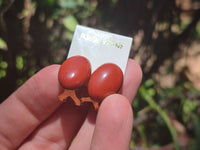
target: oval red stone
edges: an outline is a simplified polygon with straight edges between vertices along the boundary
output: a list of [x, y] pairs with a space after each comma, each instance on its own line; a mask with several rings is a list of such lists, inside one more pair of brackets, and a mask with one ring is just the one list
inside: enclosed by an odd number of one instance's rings
[[80, 87], [87, 83], [90, 77], [91, 73], [91, 66], [89, 60], [82, 56], [73, 56], [64, 61], [60, 68], [58, 75], [58, 78], [60, 83], [64, 88], [71, 89], [75, 89]]
[[107, 63], [105, 64], [104, 64], [98, 68], [94, 72], [91, 76], [88, 83], [88, 92], [91, 98], [95, 100], [96, 101], [101, 102], [103, 99], [111, 94], [117, 93], [119, 90], [122, 84], [123, 80], [123, 74], [120, 68], [116, 65], [112, 63]]

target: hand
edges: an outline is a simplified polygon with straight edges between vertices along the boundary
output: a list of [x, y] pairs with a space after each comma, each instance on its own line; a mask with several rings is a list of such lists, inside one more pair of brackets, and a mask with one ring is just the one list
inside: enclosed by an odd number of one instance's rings
[[57, 76], [59, 68], [59, 65], [53, 65], [45, 68], [36, 74], [4, 101], [0, 106], [0, 150], [10, 150], [14, 149], [27, 150], [35, 149], [40, 150], [59, 150], [64, 149], [77, 150], [81, 149], [86, 150], [92, 149], [93, 150], [99, 149], [104, 150], [128, 150], [132, 131], [133, 117], [132, 109], [131, 105], [141, 82], [142, 76], [142, 72], [138, 64], [134, 60], [129, 60], [124, 78], [124, 82], [121, 90], [121, 94], [114, 94], [105, 98], [100, 107], [98, 113], [91, 111], [89, 111], [83, 107], [78, 107], [70, 103], [61, 103], [57, 97], [63, 91], [58, 82]]

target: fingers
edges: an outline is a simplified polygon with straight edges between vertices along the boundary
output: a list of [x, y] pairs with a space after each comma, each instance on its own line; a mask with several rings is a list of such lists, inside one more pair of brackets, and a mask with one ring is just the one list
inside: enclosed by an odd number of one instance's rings
[[5, 101], [0, 105], [0, 121], [1, 119], [0, 128], [0, 149], [15, 149], [34, 129], [59, 107], [61, 103], [57, 100], [57, 96], [58, 96], [61, 90], [57, 79], [57, 75], [59, 67], [59, 65], [53, 65], [42, 70], [35, 75], [30, 79], [21, 87], [14, 93]]
[[[129, 59], [124, 77], [124, 82], [122, 86], [121, 93], [123, 95], [128, 99], [130, 103], [132, 103], [135, 96], [140, 85], [142, 78], [142, 72], [140, 66], [133, 60]], [[80, 130], [78, 134], [72, 144], [70, 148], [70, 150], [82, 149], [86, 150], [90, 149], [90, 144], [93, 136], [93, 132], [95, 128], [95, 122], [90, 120], [95, 120], [96, 118], [95, 114], [93, 112], [89, 112], [89, 113]]]
[[71, 103], [66, 102], [58, 108], [56, 112], [36, 130], [33, 135], [31, 135], [29, 139], [21, 146], [19, 150], [35, 149], [40, 150], [45, 150], [43, 149], [52, 150], [60, 150], [67, 149], [69, 146], [74, 137], [78, 131], [87, 114], [87, 110], [82, 107], [78, 107]]
[[[59, 85], [57, 78], [58, 68], [59, 70], [59, 65], [53, 65], [42, 70], [29, 80], [3, 103], [0, 106], [0, 149], [16, 149], [27, 136], [35, 130], [36, 132], [30, 138], [31, 142], [27, 141], [23, 146], [29, 146], [34, 145], [33, 139], [35, 139], [35, 142], [43, 136], [43, 141], [47, 141], [51, 142], [53, 138], [47, 138], [56, 136], [59, 138], [53, 144], [61, 143], [62, 146], [67, 147], [72, 138], [76, 133], [80, 126], [83, 120], [84, 116], [80, 117], [81, 111], [77, 111], [71, 108], [72, 107], [68, 108], [69, 112], [63, 110], [66, 110], [60, 105], [61, 103], [56, 99], [62, 89]], [[141, 71], [138, 66], [134, 61], [129, 61], [127, 68], [126, 74], [124, 77], [124, 83], [122, 87], [121, 93], [128, 98], [130, 102], [131, 102], [135, 95], [141, 81]], [[79, 145], [81, 147], [89, 142], [91, 142], [91, 138], [94, 130], [94, 124], [90, 122], [88, 116], [88, 123], [86, 120], [79, 133], [89, 130], [86, 134], [78, 134], [75, 140], [72, 144], [76, 143], [76, 139], [87, 137], [83, 143]], [[50, 134], [45, 134], [55, 129], [62, 135], [56, 133]], [[76, 119], [69, 125], [71, 115]], [[45, 120], [47, 121], [36, 130], [34, 129]], [[64, 128], [71, 129], [65, 133], [67, 134], [61, 133]], [[62, 124], [59, 120], [69, 120], [66, 122], [62, 121]], [[135, 76], [135, 80], [133, 81], [131, 76]], [[54, 115], [55, 110], [60, 106], [60, 107]], [[53, 115], [52, 118], [48, 118], [52, 113]], [[130, 70], [137, 68], [135, 72]], [[68, 134], [71, 134], [72, 136], [67, 137]], [[99, 133], [95, 129], [95, 133]], [[72, 125], [77, 124], [77, 127]], [[74, 112], [74, 116], [71, 112]], [[69, 116], [66, 118], [63, 116]], [[63, 136], [65, 138], [63, 141]], [[135, 84], [136, 86], [131, 85]], [[92, 117], [93, 119], [95, 115]]]
[[92, 136], [95, 128], [96, 116], [97, 113], [93, 111], [90, 111], [87, 116], [87, 117], [84, 122], [82, 126], [74, 140], [69, 149], [70, 150], [80, 150], [78, 149], [89, 150], [90, 148], [91, 143], [92, 139]]
[[107, 149], [122, 150], [128, 150], [129, 148], [129, 144], [131, 136], [132, 131], [133, 117], [132, 108], [129, 102], [125, 97], [121, 95], [116, 94], [114, 95], [108, 96], [103, 102], [100, 108], [97, 116], [96, 125], [91, 145], [91, 149], [94, 150], [103, 150]]
[[130, 102], [131, 103], [132, 103], [137, 93], [137, 92], [142, 80], [142, 72], [141, 68], [138, 63], [131, 59], [129, 59], [127, 65], [124, 77], [124, 80], [120, 93], [126, 97], [127, 97], [127, 98]]

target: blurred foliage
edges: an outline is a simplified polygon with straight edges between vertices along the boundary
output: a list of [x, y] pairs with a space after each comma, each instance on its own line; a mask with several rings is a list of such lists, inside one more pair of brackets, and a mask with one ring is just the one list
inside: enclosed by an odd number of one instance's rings
[[[142, 142], [149, 143], [144, 145], [148, 145], [154, 140], [160, 140], [161, 143], [156, 143], [157, 146], [161, 144], [168, 144], [166, 143], [162, 143], [160, 139], [166, 138], [166, 133], [167, 129], [162, 131], [161, 130], [162, 134], [158, 133], [160, 132], [155, 133], [155, 130], [159, 130], [161, 128], [168, 128], [168, 130], [171, 130], [171, 137], [179, 141], [174, 141], [174, 145], [179, 143], [181, 144], [175, 148], [178, 149], [192, 149], [196, 150], [199, 149], [199, 127], [196, 126], [200, 124], [199, 113], [199, 108], [200, 104], [199, 100], [200, 92], [194, 88], [191, 84], [186, 82], [182, 85], [178, 85], [175, 87], [166, 89], [162, 89], [162, 91], [156, 90], [155, 89], [159, 88], [152, 79], [148, 79], [141, 86], [139, 90], [138, 94], [132, 107], [135, 108], [135, 116], [137, 124], [136, 129], [137, 133], [146, 132], [146, 138], [143, 134], [140, 139], [146, 139]], [[147, 130], [144, 128], [151, 128], [151, 126], [154, 126], [154, 130]], [[140, 121], [140, 118], [144, 118], [144, 116], [148, 116], [147, 119]], [[145, 125], [142, 131], [139, 124]], [[141, 99], [144, 100], [146, 101], [141, 101]], [[134, 136], [133, 141], [135, 137]]]
[[2, 49], [6, 50], [7, 49], [7, 45], [5, 41], [1, 38], [0, 39], [0, 49]]
[[133, 37], [134, 40], [130, 57], [135, 59], [141, 66], [143, 70], [143, 81], [133, 105], [135, 120], [130, 149], [137, 149], [137, 147], [149, 147], [154, 148], [159, 147], [171, 149], [187, 149], [196, 150], [200, 149], [200, 93], [198, 89], [200, 89], [200, 71], [198, 72], [200, 34], [200, 2], [196, 0], [128, 0], [26, 0], [0, 0], [0, 102], [6, 98], [15, 90], [29, 78], [42, 68], [48, 65], [56, 63], [60, 63], [66, 58], [76, 25], [79, 24], [117, 33]]

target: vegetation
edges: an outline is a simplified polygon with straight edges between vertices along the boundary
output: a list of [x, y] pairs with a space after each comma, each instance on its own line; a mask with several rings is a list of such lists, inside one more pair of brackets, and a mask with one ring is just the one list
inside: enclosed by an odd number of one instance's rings
[[196, 150], [200, 149], [200, 66], [200, 4], [199, 0], [109, 0], [111, 1], [103, 0], [0, 0], [0, 99], [1, 103], [10, 94], [30, 77], [42, 68], [50, 64], [56, 63], [60, 63], [66, 58], [76, 24], [80, 24], [124, 35], [133, 37], [134, 41], [130, 57], [135, 59], [142, 67], [144, 75], [143, 81], [133, 105], [134, 115], [134, 126], [130, 148], [135, 150], [140, 149], [154, 149], [158, 148], [169, 149], [183, 149]]

